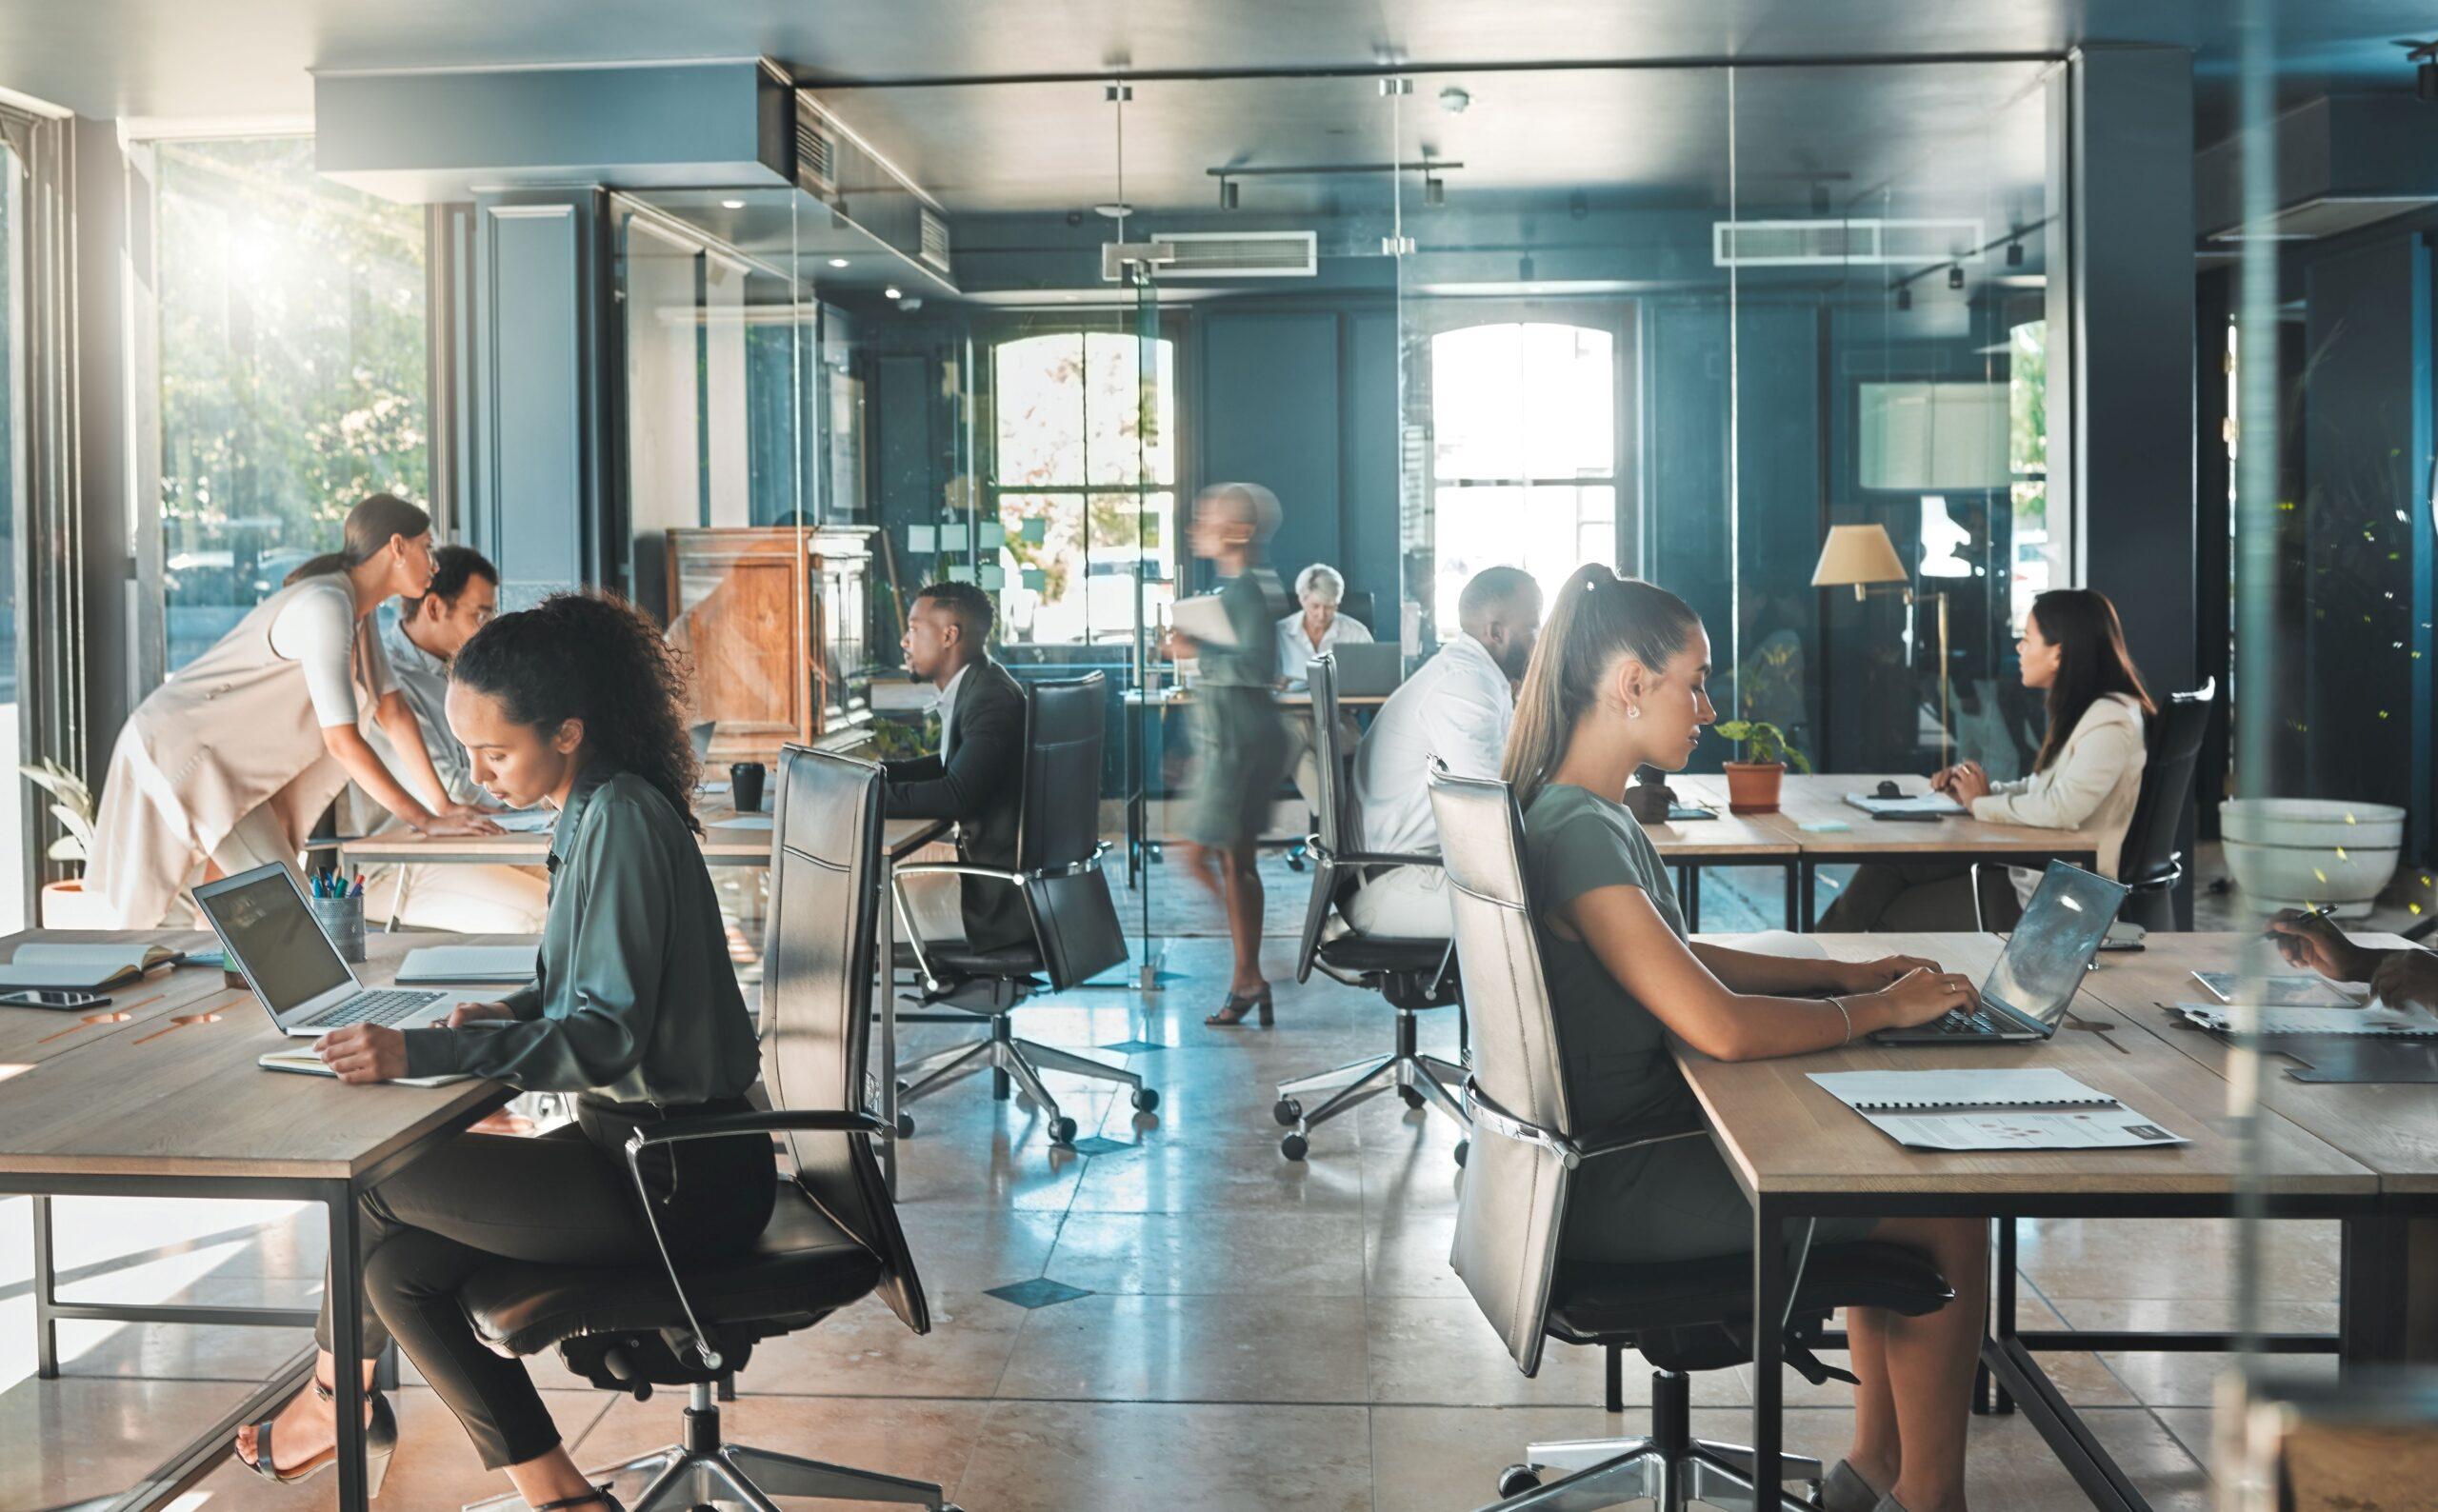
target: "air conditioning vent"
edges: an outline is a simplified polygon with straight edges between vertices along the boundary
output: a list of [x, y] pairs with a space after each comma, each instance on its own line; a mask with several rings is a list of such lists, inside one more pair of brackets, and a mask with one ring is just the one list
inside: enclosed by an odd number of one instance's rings
[[945, 275], [951, 271], [949, 226], [942, 216], [926, 207], [920, 211], [918, 257]]
[[800, 109], [796, 125], [796, 178], [800, 188], [819, 197], [831, 197], [837, 190], [836, 142], [821, 127], [817, 117]]
[[1717, 222], [1713, 224], [1713, 262], [1719, 267], [1769, 267], [1875, 264], [1978, 263], [1986, 260], [1984, 224], [1976, 219], [1938, 220], [1846, 219]]
[[1235, 277], [1313, 277], [1317, 271], [1317, 232], [1306, 230], [1169, 234], [1160, 240], [1173, 249], [1173, 259], [1158, 266], [1157, 276], [1163, 279]]

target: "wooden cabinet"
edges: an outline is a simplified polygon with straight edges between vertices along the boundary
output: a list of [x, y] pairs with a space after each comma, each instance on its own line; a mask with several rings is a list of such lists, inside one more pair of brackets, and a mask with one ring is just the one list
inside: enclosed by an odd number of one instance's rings
[[669, 529], [667, 557], [669, 640], [692, 659], [694, 719], [717, 722], [708, 765], [716, 768], [746, 759], [772, 763], [785, 743], [835, 745], [869, 722], [868, 679], [872, 531], [858, 528], [717, 527]]

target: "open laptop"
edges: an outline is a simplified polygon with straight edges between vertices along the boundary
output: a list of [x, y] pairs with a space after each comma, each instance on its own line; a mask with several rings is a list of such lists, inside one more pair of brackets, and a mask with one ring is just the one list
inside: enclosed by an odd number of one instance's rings
[[283, 1035], [310, 1038], [354, 1024], [375, 1024], [402, 1029], [440, 1025], [459, 1004], [484, 1000], [461, 993], [404, 988], [368, 988], [361, 984], [313, 917], [292, 870], [274, 862], [195, 888], [193, 894], [225, 948], [228, 960], [241, 970]]
[[708, 763], [713, 739], [717, 726], [717, 721], [704, 721], [691, 724], [688, 729], [694, 756], [698, 765]]
[[2055, 1035], [2088, 966], [2129, 890], [2127, 886], [2065, 863], [2052, 861], [1999, 959], [1981, 985], [1981, 1007], [1976, 1011], [1952, 1010], [1939, 1020], [1908, 1028], [1883, 1029], [1872, 1036], [1874, 1043], [1892, 1044], [1968, 1044], [2000, 1042], [2044, 1041]]
[[1339, 645], [1333, 651], [1337, 675], [1336, 691], [1341, 700], [1351, 697], [1382, 697], [1393, 692], [1403, 680], [1403, 650], [1397, 643]]

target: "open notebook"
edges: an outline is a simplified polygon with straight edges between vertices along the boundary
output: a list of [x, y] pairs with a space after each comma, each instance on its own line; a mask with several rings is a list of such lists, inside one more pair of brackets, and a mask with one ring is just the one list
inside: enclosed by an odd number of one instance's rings
[[18, 945], [10, 962], [0, 963], [0, 989], [60, 989], [99, 991], [134, 983], [158, 966], [178, 965], [185, 959], [184, 953], [161, 945], [137, 943], [29, 943]]
[[2186, 1142], [2108, 1095], [2051, 1068], [1809, 1073], [1809, 1079], [1904, 1145], [1934, 1151], [2127, 1147], [2180, 1144]]

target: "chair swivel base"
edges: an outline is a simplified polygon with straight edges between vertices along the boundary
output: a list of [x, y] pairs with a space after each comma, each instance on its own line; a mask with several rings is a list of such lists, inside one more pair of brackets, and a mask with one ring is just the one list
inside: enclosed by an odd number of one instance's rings
[[[1663, 1371], [1653, 1375], [1652, 1435], [1641, 1438], [1556, 1442], [1529, 1445], [1527, 1461], [1504, 1470], [1496, 1486], [1502, 1499], [1481, 1512], [1592, 1512], [1638, 1501], [1652, 1501], [1655, 1512], [1681, 1512], [1691, 1502], [1743, 1510], [1755, 1507], [1751, 1450], [1689, 1436], [1689, 1384], [1684, 1376]], [[1817, 1489], [1824, 1469], [1817, 1459], [1784, 1454], [1777, 1480], [1809, 1482], [1805, 1497], [1780, 1489], [1772, 1512], [1817, 1512]]]
[[994, 1096], [1005, 1099], [1010, 1080], [1049, 1118], [1049, 1129], [1053, 1144], [1072, 1145], [1079, 1129], [1074, 1120], [1064, 1115], [1041, 1080], [1040, 1072], [1045, 1069], [1129, 1086], [1132, 1107], [1148, 1113], [1158, 1107], [1158, 1092], [1145, 1084], [1140, 1074], [1065, 1050], [1012, 1036], [1010, 1021], [1004, 1015], [991, 1017], [989, 1038], [949, 1046], [899, 1066], [899, 1138], [911, 1137], [915, 1127], [904, 1107], [965, 1076], [987, 1069], [993, 1073]]
[[[720, 1438], [719, 1412], [710, 1384], [695, 1384], [684, 1419], [685, 1442], [611, 1468], [585, 1473], [589, 1483], [608, 1483], [626, 1499], [627, 1512], [689, 1512], [699, 1507], [738, 1504], [756, 1512], [781, 1512], [774, 1498], [888, 1503], [924, 1508], [930, 1512], [958, 1512], [936, 1484], [807, 1460], [752, 1447], [724, 1443]], [[529, 1504], [514, 1493], [468, 1505], [464, 1512], [519, 1512]]]
[[[1415, 1011], [1398, 1008], [1394, 1052], [1279, 1084], [1273, 1115], [1277, 1123], [1290, 1130], [1280, 1142], [1281, 1154], [1290, 1161], [1303, 1161], [1309, 1151], [1309, 1131], [1393, 1088], [1410, 1108], [1429, 1106], [1449, 1118], [1469, 1136], [1471, 1123], [1449, 1084], [1461, 1084], [1468, 1073], [1463, 1066], [1419, 1051]], [[1326, 1094], [1328, 1099], [1308, 1114], [1303, 1106], [1304, 1098]], [[1459, 1142], [1454, 1153], [1457, 1164], [1463, 1165], [1469, 1147], [1468, 1140]]]

